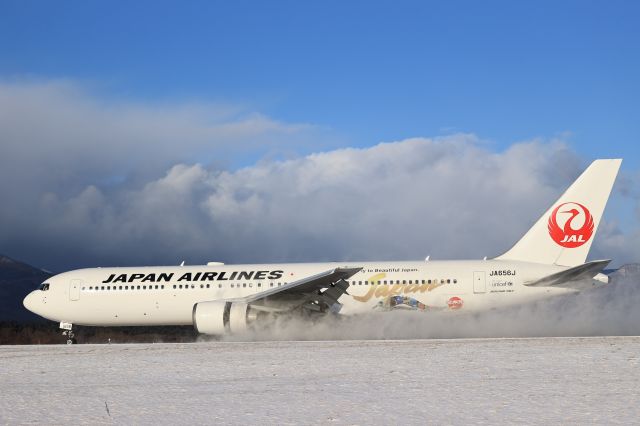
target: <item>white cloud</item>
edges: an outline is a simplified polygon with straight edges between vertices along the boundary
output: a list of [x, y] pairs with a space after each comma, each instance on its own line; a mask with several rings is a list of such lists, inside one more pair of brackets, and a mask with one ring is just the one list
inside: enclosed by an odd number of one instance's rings
[[249, 152], [261, 154], [286, 151], [316, 135], [320, 130], [305, 124], [289, 124], [278, 122], [258, 113], [243, 111], [233, 106], [186, 103], [160, 106], [101, 100], [71, 83], [55, 81], [38, 83], [0, 83], [0, 126], [2, 130], [1, 143], [5, 155], [0, 156], [0, 168], [4, 176], [11, 176], [25, 184], [32, 184], [60, 190], [78, 191], [78, 184], [89, 182], [98, 183], [125, 178], [158, 176], [173, 164], [194, 161], [203, 157], [222, 162], [232, 162]]
[[[108, 193], [90, 185], [78, 195], [67, 200], [48, 201], [40, 210], [49, 212], [38, 221], [57, 225], [43, 232], [55, 240], [71, 239], [66, 256], [76, 256], [80, 250], [84, 261], [105, 264], [154, 264], [183, 260], [196, 261], [259, 262], [385, 259], [417, 259], [429, 254], [434, 258], [477, 258], [496, 255], [510, 246], [582, 170], [581, 161], [562, 144], [534, 142], [517, 144], [505, 152], [497, 154], [481, 148], [473, 135], [458, 135], [440, 139], [413, 139], [361, 149], [343, 149], [287, 161], [267, 162], [235, 171], [210, 170], [199, 164], [173, 166], [162, 178], [150, 182], [138, 189], [123, 188]], [[612, 223], [604, 223], [594, 250], [611, 249], [623, 256], [632, 242]], [[558, 173], [558, 158], [568, 159], [569, 170]]]
[[[533, 140], [514, 144], [504, 152], [492, 152], [473, 135], [461, 134], [436, 139], [416, 138], [359, 149], [337, 149], [282, 161], [264, 160], [239, 170], [222, 170], [218, 164], [267, 143], [266, 150], [291, 149], [299, 141], [317, 138], [313, 126], [282, 124], [258, 114], [239, 115], [234, 109], [188, 105], [160, 108], [123, 104], [104, 104], [66, 84], [13, 86], [0, 84], [0, 125], [3, 129], [2, 149], [9, 154], [0, 157], [0, 194], [4, 203], [0, 218], [7, 226], [0, 236], [0, 247], [9, 254], [57, 270], [88, 265], [153, 264], [208, 261], [247, 262], [399, 259], [418, 259], [428, 255], [438, 259], [493, 256], [509, 248], [585, 167], [587, 162], [560, 141]], [[623, 233], [610, 215], [594, 243], [593, 258], [615, 255], [618, 262], [640, 259], [637, 218], [634, 231]], [[198, 164], [193, 158], [206, 158]]]

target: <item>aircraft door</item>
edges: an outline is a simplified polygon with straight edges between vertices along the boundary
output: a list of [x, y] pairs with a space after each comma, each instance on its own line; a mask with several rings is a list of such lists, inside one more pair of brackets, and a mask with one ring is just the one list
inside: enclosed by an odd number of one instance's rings
[[475, 271], [474, 274], [474, 282], [473, 286], [474, 290], [474, 293], [485, 293], [486, 291], [486, 283], [485, 272], [483, 271]]
[[76, 279], [72, 280], [71, 280], [69, 288], [69, 297], [71, 301], [75, 301], [79, 300], [80, 293], [80, 289], [82, 285], [82, 280]]

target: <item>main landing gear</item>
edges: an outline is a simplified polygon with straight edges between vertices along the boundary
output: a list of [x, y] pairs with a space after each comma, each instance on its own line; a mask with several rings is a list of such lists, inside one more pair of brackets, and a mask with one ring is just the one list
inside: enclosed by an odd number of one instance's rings
[[60, 329], [62, 329], [62, 335], [66, 337], [67, 338], [66, 342], [68, 345], [73, 344], [77, 344], [77, 339], [76, 341], [75, 335], [72, 329], [72, 324], [70, 323], [61, 322], [60, 325]]

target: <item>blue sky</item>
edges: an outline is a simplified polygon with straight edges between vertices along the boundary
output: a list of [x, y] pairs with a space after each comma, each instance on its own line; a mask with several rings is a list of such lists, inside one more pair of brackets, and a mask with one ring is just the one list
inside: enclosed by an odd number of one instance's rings
[[332, 129], [349, 146], [371, 146], [379, 141], [471, 131], [501, 148], [519, 140], [570, 133], [569, 141], [588, 157], [620, 156], [637, 166], [640, 126], [640, 31], [638, 24], [640, 6], [637, 2], [605, 1], [467, 2], [453, 1], [431, 2], [168, 2], [156, 1], [120, 2], [48, 2], [4, 0], [0, 5], [0, 75], [4, 78], [60, 78], [78, 80], [105, 96], [159, 102], [189, 99], [244, 105], [284, 121], [310, 123]]
[[[572, 1], [310, 2], [24, 1], [0, 0], [0, 144], [7, 155], [0, 157], [0, 196], [5, 202], [0, 221], [13, 224], [0, 233], [0, 251], [57, 270], [81, 266], [174, 261], [172, 256], [197, 257], [208, 251], [224, 261], [270, 261], [369, 258], [420, 258], [426, 252], [449, 257], [491, 255], [508, 246], [593, 158], [624, 157], [623, 174], [607, 214], [609, 220], [595, 251], [619, 253], [625, 262], [640, 257], [640, 68], [640, 3], [616, 1]], [[354, 175], [344, 174], [339, 196], [369, 205], [376, 191], [355, 196], [350, 183], [364, 178], [353, 166], [359, 156], [379, 165], [382, 174], [371, 172], [362, 185], [394, 187], [385, 170], [388, 161], [409, 161], [413, 149], [425, 165], [437, 157], [441, 159], [437, 185], [449, 185], [451, 160], [476, 154], [477, 180], [523, 178], [504, 164], [502, 170], [489, 170], [477, 165], [529, 160], [520, 152], [529, 152], [531, 163], [522, 166], [542, 187], [502, 201], [496, 191], [487, 191], [480, 203], [521, 203], [511, 228], [486, 246], [437, 246], [433, 251], [421, 238], [391, 251], [359, 250], [372, 244], [358, 239], [372, 229], [385, 229], [391, 236], [427, 221], [437, 223], [455, 216], [460, 209], [409, 216], [398, 226], [385, 222], [398, 211], [390, 204], [363, 229], [352, 223], [351, 245], [328, 238], [347, 212], [335, 210], [335, 216], [318, 217], [289, 230], [293, 218], [275, 212], [270, 223], [247, 205], [274, 212], [296, 193], [302, 201], [309, 195], [299, 185], [282, 194], [284, 171], [304, 181], [311, 153], [324, 152]], [[255, 224], [257, 234], [267, 227], [291, 249], [267, 254], [246, 250], [254, 241], [247, 235], [233, 248], [198, 239], [200, 234], [223, 236], [237, 225], [239, 235]], [[410, 203], [419, 191], [441, 195], [430, 181], [416, 187], [399, 177], [404, 186], [397, 203]], [[167, 229], [165, 215], [152, 219], [167, 196], [172, 200], [171, 212], [183, 221]], [[468, 185], [458, 185], [450, 204], [476, 197]], [[224, 208], [237, 202], [243, 223], [239, 226]], [[272, 160], [283, 158], [300, 162], [277, 166]], [[304, 201], [313, 212], [323, 207], [311, 199]], [[485, 232], [495, 219], [491, 217], [477, 226]], [[474, 228], [461, 214], [457, 227]], [[198, 242], [188, 246], [180, 239], [185, 233]], [[50, 242], [63, 239], [64, 246], [51, 251]], [[399, 144], [375, 148], [378, 143], [395, 141]], [[148, 257], [141, 256], [150, 245], [156, 248]], [[359, 148], [357, 156], [339, 148]], [[330, 169], [318, 181], [335, 177]], [[286, 213], [299, 208], [294, 201]]]

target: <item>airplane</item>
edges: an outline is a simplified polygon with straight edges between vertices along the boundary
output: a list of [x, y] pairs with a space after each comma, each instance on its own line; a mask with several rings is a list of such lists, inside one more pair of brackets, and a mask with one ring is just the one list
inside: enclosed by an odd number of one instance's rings
[[480, 311], [515, 305], [577, 292], [606, 284], [609, 278], [602, 272], [611, 260], [586, 260], [621, 163], [622, 159], [600, 159], [593, 162], [512, 248], [493, 259], [432, 261], [428, 257], [422, 261], [351, 262], [266, 264], [228, 264], [213, 262], [196, 266], [130, 267], [79, 269], [52, 276], [24, 298], [23, 304], [29, 310], [47, 319], [59, 322], [68, 343], [75, 343], [73, 325], [112, 326], [192, 325], [200, 334], [219, 335], [244, 332], [282, 315], [318, 316], [332, 314], [344, 315], [403, 309], [440, 312]]

